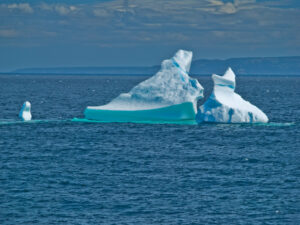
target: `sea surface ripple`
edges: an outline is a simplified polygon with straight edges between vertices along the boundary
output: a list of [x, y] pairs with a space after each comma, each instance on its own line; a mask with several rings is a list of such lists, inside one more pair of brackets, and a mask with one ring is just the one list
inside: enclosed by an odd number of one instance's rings
[[[255, 76], [237, 78], [237, 92], [264, 111], [272, 122], [268, 125], [242, 125], [210, 124], [194, 125], [172, 124], [99, 123], [81, 123], [72, 121], [73, 117], [82, 118], [84, 108], [88, 105], [103, 105], [121, 93], [126, 92], [146, 77], [135, 76], [22, 76], [0, 75], [0, 224], [300, 224], [300, 142], [300, 77], [277, 77]], [[32, 103], [33, 122], [25, 123], [16, 121], [19, 109], [26, 99]], [[199, 82], [205, 87], [205, 97], [209, 97], [212, 86], [211, 77], [198, 77]]]

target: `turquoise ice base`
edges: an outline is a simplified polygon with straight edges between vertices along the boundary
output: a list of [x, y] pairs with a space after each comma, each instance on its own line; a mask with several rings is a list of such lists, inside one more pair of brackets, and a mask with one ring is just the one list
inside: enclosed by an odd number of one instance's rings
[[85, 119], [89, 120], [105, 122], [145, 122], [145, 121], [153, 123], [161, 123], [161, 121], [169, 123], [185, 123], [185, 121], [195, 121], [196, 114], [193, 103], [189, 102], [185, 102], [185, 103], [164, 107], [152, 109], [144, 110], [107, 110], [91, 108], [86, 108], [85, 113]]

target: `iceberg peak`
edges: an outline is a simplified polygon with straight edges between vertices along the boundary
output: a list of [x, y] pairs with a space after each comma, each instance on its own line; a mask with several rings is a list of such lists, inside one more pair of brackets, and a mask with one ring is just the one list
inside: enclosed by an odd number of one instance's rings
[[214, 91], [220, 90], [224, 90], [228, 89], [228, 91], [232, 91], [232, 93], [235, 89], [236, 85], [235, 79], [235, 75], [231, 68], [229, 67], [223, 76], [221, 76], [214, 74], [213, 73], [212, 78], [214, 82]]
[[182, 69], [183, 69], [185, 73], [188, 73], [190, 70], [193, 54], [191, 51], [180, 50], [179, 49], [173, 58], [173, 62], [175, 65], [176, 67], [177, 65]]
[[225, 78], [229, 80], [233, 80], [231, 81], [235, 82], [235, 78], [236, 76], [232, 69], [230, 68], [232, 67], [228, 67], [228, 68], [223, 76]]

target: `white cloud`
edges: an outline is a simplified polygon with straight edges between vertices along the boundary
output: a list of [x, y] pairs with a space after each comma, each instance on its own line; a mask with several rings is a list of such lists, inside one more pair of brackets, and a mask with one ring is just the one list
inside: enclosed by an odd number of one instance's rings
[[76, 6], [72, 5], [53, 4], [49, 4], [43, 3], [40, 6], [39, 4], [39, 8], [46, 11], [52, 11], [57, 13], [61, 15], [67, 15], [78, 10], [78, 8]]
[[70, 11], [69, 7], [66, 7], [62, 5], [56, 5], [54, 8], [56, 12], [60, 14], [61, 15], [67, 15]]
[[53, 11], [53, 6], [45, 3], [41, 3], [43, 4], [39, 5], [39, 8], [46, 11]]
[[220, 13], [231, 14], [233, 14], [237, 12], [237, 9], [235, 5], [231, 3], [227, 3], [223, 5], [222, 5], [219, 10]]
[[214, 6], [223, 6], [224, 4], [222, 1], [218, 0], [208, 0], [211, 5]]
[[[234, 0], [230, 1], [212, 0], [201, 1], [197, 0], [167, 0], [163, 1], [147, 0], [130, 0], [130, 5], [123, 5], [122, 0], [108, 1], [102, 3], [62, 4], [48, 4], [33, 5], [36, 13], [30, 17], [26, 16], [23, 20], [12, 16], [14, 11], [5, 9], [0, 5], [0, 15], [6, 13], [7, 17], [4, 29], [11, 27], [24, 32], [1, 31], [0, 35], [5, 37], [22, 36], [27, 33], [32, 33], [44, 31], [43, 35], [48, 37], [67, 38], [72, 37], [72, 41], [76, 40], [91, 43], [99, 43], [103, 45], [111, 45], [124, 44], [124, 46], [146, 43], [174, 44], [179, 43], [205, 43], [209, 44], [216, 42], [222, 44], [226, 41], [240, 43], [252, 43], [257, 39], [268, 42], [266, 37], [279, 40], [280, 33], [296, 33], [298, 29], [299, 9], [291, 9], [272, 7], [264, 3], [253, 0]], [[290, 35], [288, 41], [295, 43], [294, 39], [299, 40], [299, 35]], [[273, 29], [278, 27], [285, 31], [270, 35]], [[257, 33], [262, 34], [257, 37]]]
[[202, 8], [203, 11], [211, 12], [217, 14], [232, 14], [236, 13], [241, 10], [252, 9], [258, 7], [256, 3], [256, 0], [235, 0], [232, 2], [228, 2], [226, 3], [221, 0], [205, 0], [208, 2], [208, 6]]
[[33, 13], [34, 11], [32, 7], [31, 8], [30, 4], [26, 3], [19, 3], [21, 4], [13, 3], [15, 4], [11, 4], [3, 5], [5, 4], [1, 5], [5, 7], [8, 9], [14, 10], [18, 10], [22, 11], [26, 13]]
[[97, 8], [93, 10], [93, 14], [96, 16], [100, 17], [104, 17], [109, 16], [108, 12], [104, 9], [100, 8]]

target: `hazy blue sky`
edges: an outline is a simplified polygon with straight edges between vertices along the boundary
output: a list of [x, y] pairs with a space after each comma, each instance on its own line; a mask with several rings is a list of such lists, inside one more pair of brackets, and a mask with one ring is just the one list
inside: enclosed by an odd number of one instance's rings
[[0, 72], [26, 67], [84, 66], [111, 66], [152, 65], [159, 64], [162, 59], [170, 57], [179, 48], [188, 49], [194, 51], [194, 59], [205, 58], [223, 58], [253, 56], [279, 56], [300, 55], [300, 0], [294, 0], [161, 0], [108, 0], [104, 1], [83, 0], [64, 0], [24, 1], [0, 0]]

